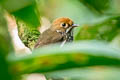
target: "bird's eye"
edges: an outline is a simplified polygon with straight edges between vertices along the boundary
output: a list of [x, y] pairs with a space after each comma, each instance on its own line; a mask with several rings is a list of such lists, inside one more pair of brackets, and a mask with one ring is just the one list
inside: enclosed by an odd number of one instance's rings
[[62, 27], [67, 28], [68, 26], [68, 24], [64, 23], [61, 24]]
[[62, 23], [62, 26], [65, 27], [67, 25], [64, 23]]

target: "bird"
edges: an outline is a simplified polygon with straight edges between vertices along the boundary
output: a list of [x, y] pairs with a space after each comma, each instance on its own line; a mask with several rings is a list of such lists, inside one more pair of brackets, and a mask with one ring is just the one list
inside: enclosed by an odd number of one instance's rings
[[80, 26], [76, 24], [74, 24], [74, 23], [70, 18], [64, 17], [60, 17], [62, 18], [56, 18], [58, 19], [54, 20], [50, 28], [45, 31], [39, 36], [38, 40], [35, 45], [34, 48], [39, 48], [46, 45], [55, 43], [59, 43], [60, 42], [61, 43], [61, 47], [67, 42], [69, 42], [73, 40], [73, 37], [72, 32], [73, 28]]

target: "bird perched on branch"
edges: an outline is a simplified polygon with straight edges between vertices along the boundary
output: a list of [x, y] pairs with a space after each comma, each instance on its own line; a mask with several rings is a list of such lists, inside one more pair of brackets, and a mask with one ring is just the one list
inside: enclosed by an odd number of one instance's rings
[[35, 43], [35, 48], [37, 48], [41, 47], [45, 45], [51, 44], [59, 42], [62, 42], [61, 46], [63, 46], [65, 42], [69, 42], [69, 41], [73, 40], [72, 34], [72, 30], [73, 28], [79, 26], [75, 24], [74, 23], [71, 19], [67, 18], [59, 18], [54, 21], [53, 22], [50, 28], [44, 32], [40, 35], [38, 40], [36, 44]]

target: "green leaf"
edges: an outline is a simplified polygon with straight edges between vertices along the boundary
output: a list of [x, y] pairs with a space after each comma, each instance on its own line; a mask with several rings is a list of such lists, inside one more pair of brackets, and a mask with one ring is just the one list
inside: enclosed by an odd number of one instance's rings
[[52, 80], [97, 80], [95, 79], [100, 80], [119, 80], [120, 78], [119, 73], [120, 75], [120, 69], [115, 67], [111, 67], [101, 66], [97, 66], [95, 67], [91, 67], [79, 68], [75, 68], [71, 69], [61, 70], [50, 72], [44, 73], [48, 79], [49, 80], [49, 79]]
[[94, 0], [78, 0], [81, 2], [91, 10], [98, 13], [103, 15], [104, 14], [115, 14], [120, 12], [120, 10], [117, 9], [119, 8], [117, 3], [119, 3], [119, 0], [107, 0], [101, 1], [103, 0], [96, 0], [98, 1]]
[[79, 67], [89, 66], [98, 65], [114, 65], [119, 66], [120, 64], [120, 57], [119, 50], [114, 48], [113, 48], [106, 43], [99, 42], [95, 41], [85, 41], [81, 42], [75, 43], [65, 45], [64, 47], [60, 48], [60, 46], [58, 45], [53, 45], [46, 47], [44, 47], [34, 51], [33, 54], [23, 57], [16, 57], [12, 55], [11, 54], [8, 58], [9, 63], [10, 61], [11, 67], [16, 75], [25, 73], [38, 72], [45, 72], [57, 70], [72, 68]]
[[39, 27], [40, 26], [40, 22], [39, 17], [37, 11], [36, 13], [37, 9], [36, 10], [35, 5], [32, 5], [28, 6], [17, 11], [12, 14], [17, 18], [18, 21], [21, 20], [25, 22], [28, 28], [29, 27]]
[[95, 39], [96, 40], [100, 40], [109, 41], [109, 42], [113, 40], [115, 37], [116, 36], [120, 33], [119, 32], [118, 30], [120, 29], [119, 27], [119, 23], [120, 21], [119, 20], [120, 16], [116, 16], [118, 15], [114, 16], [108, 16], [107, 18], [107, 16], [104, 18], [100, 18], [102, 19], [97, 21], [97, 19], [95, 23], [94, 21], [94, 24], [85, 24], [80, 27], [76, 28], [74, 31], [74, 38], [75, 42], [77, 40], [91, 40]]
[[6, 60], [6, 56], [7, 56], [9, 52], [13, 51], [13, 47], [12, 47], [10, 38], [9, 34], [6, 33], [8, 33], [7, 29], [7, 25], [6, 21], [4, 17], [4, 13], [2, 8], [0, 6], [0, 79], [3, 80], [12, 80], [12, 75], [11, 75], [9, 70], [10, 70], [8, 66], [8, 62]]
[[102, 12], [107, 10], [111, 7], [110, 3], [113, 1], [111, 0], [103, 0], [105, 1], [97, 0], [98, 1], [94, 0], [80, 0], [81, 2], [85, 4], [85, 6], [86, 6], [92, 10], [93, 8], [96, 12], [97, 11], [100, 13], [104, 13]]
[[34, 3], [34, 0], [0, 0], [0, 5], [1, 5], [9, 12], [13, 12], [17, 11], [21, 9]]

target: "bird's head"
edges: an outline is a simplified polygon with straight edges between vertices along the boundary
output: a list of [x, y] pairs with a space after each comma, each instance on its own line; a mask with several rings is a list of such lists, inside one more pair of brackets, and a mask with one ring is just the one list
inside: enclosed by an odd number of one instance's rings
[[74, 23], [71, 19], [67, 18], [62, 17], [64, 18], [59, 18], [54, 21], [53, 21], [51, 29], [54, 30], [58, 30], [62, 32], [66, 32], [66, 33], [73, 29], [73, 28], [79, 26], [75, 24]]

